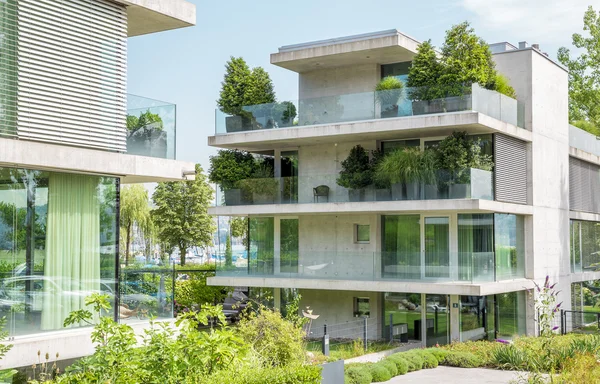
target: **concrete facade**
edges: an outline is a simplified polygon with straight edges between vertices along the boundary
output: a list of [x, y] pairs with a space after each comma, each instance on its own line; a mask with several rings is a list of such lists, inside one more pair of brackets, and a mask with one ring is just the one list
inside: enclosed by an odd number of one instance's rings
[[[472, 88], [471, 110], [423, 115], [381, 118], [375, 107], [373, 117], [324, 124], [305, 124], [302, 119], [302, 101], [372, 92], [381, 77], [382, 65], [406, 61], [417, 48], [405, 41], [404, 52], [391, 51], [393, 32], [388, 36], [358, 36], [283, 47], [271, 57], [271, 63], [299, 73], [299, 119], [302, 126], [228, 133], [209, 137], [209, 145], [221, 148], [237, 148], [253, 152], [295, 150], [298, 154], [298, 204], [276, 204], [211, 207], [211, 214], [223, 216], [265, 216], [298, 218], [299, 238], [298, 274], [263, 276], [229, 276], [222, 274], [209, 280], [209, 284], [285, 288], [298, 288], [303, 296], [302, 301], [324, 315], [316, 324], [353, 321], [350, 299], [359, 295], [368, 296], [382, 314], [384, 292], [432, 295], [448, 295], [449, 340], [481, 337], [483, 327], [461, 332], [461, 311], [465, 297], [493, 298], [499, 300], [514, 293], [520, 312], [512, 324], [522, 333], [536, 334], [533, 288], [548, 276], [561, 292], [558, 299], [563, 308], [570, 308], [572, 282], [600, 278], [600, 273], [592, 271], [571, 274], [569, 221], [574, 219], [600, 222], [600, 212], [575, 212], [569, 205], [569, 189], [578, 187], [569, 184], [569, 158], [574, 157], [599, 166], [600, 157], [577, 131], [580, 145], [573, 145], [574, 128], [568, 125], [568, 75], [565, 69], [534, 48], [514, 46], [506, 42], [492, 45], [493, 56], [498, 72], [507, 77], [517, 94], [517, 100], [479, 88]], [[369, 151], [379, 149], [384, 141], [420, 139], [422, 149], [426, 140], [440, 140], [454, 131], [465, 131], [471, 134], [505, 135], [518, 140], [527, 153], [527, 164], [518, 164], [527, 170], [526, 204], [481, 199], [380, 201], [370, 198], [362, 202], [351, 202], [346, 198], [348, 191], [335, 183], [342, 162], [354, 146], [359, 144]], [[371, 256], [382, 250], [382, 215], [419, 214], [422, 222], [425, 217], [443, 217], [449, 220], [449, 252], [458, 252], [458, 215], [465, 213], [506, 213], [520, 216], [524, 223], [516, 237], [523, 240], [524, 271], [522, 276], [488, 282], [442, 281], [397, 281], [380, 279], [381, 267]], [[368, 244], [354, 242], [353, 233], [356, 224], [370, 225], [370, 240]], [[313, 199], [312, 188], [320, 184], [330, 186], [330, 201], [317, 203]], [[301, 272], [306, 266], [320, 266], [319, 272]], [[506, 110], [499, 111], [493, 101], [500, 98]], [[421, 252], [425, 253], [425, 233], [421, 228]], [[387, 51], [378, 56], [369, 54], [378, 49]], [[449, 265], [456, 266], [459, 261], [454, 256]], [[429, 305], [423, 295], [421, 305]], [[364, 99], [355, 105], [366, 105]]]

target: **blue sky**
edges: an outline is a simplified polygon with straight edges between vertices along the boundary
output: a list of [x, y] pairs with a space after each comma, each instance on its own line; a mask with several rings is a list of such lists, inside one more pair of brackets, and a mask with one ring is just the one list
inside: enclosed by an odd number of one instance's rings
[[516, 45], [520, 40], [539, 44], [553, 59], [559, 46], [570, 46], [572, 32], [581, 32], [583, 14], [589, 4], [599, 10], [600, 0], [429, 0], [425, 1], [385, 0], [353, 0], [251, 1], [245, 0], [211, 1], [189, 0], [197, 6], [197, 26], [129, 39], [128, 92], [177, 104], [177, 159], [198, 162], [207, 170], [208, 158], [217, 151], [207, 146], [207, 136], [214, 134], [214, 114], [225, 63], [231, 56], [242, 56], [251, 67], [262, 66], [270, 73], [279, 100], [297, 99], [298, 78], [296, 73], [271, 65], [268, 58], [279, 46], [395, 28], [419, 40], [431, 39], [437, 47], [443, 41], [444, 33], [451, 25], [468, 20], [488, 43], [508, 41]]

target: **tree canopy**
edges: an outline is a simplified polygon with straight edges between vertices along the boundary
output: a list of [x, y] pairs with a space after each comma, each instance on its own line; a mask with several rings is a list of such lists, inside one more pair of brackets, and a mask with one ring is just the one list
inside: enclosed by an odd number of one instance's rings
[[148, 193], [145, 187], [140, 184], [126, 186], [121, 190], [120, 213], [120, 226], [121, 240], [125, 245], [125, 264], [129, 263], [130, 247], [133, 235], [133, 229], [135, 225], [143, 233], [148, 233], [151, 231], [150, 212], [148, 197]]
[[430, 40], [421, 43], [410, 67], [407, 85], [411, 87], [421, 87], [410, 91], [413, 98], [426, 100], [464, 94], [464, 88], [476, 83], [485, 88], [498, 91], [511, 97], [515, 97], [514, 89], [509, 85], [507, 79], [497, 73], [488, 44], [480, 37], [476, 35], [474, 30], [467, 21], [454, 26], [446, 32], [445, 40], [438, 55]]
[[232, 115], [239, 115], [242, 111], [242, 107], [246, 106], [270, 103], [274, 103], [276, 100], [273, 84], [268, 73], [261, 67], [250, 69], [245, 60], [241, 57], [231, 57], [229, 61], [225, 64], [226, 69], [223, 81], [222, 80], [220, 95], [217, 104], [220, 110], [225, 113]]
[[582, 52], [576, 57], [572, 57], [570, 49], [562, 46], [558, 52], [558, 61], [569, 70], [569, 118], [572, 123], [580, 128], [597, 135], [600, 134], [600, 11], [596, 12], [590, 5], [583, 17], [585, 35], [577, 33], [572, 35], [572, 45]]
[[212, 235], [215, 229], [215, 225], [212, 218], [208, 213], [208, 207], [213, 197], [213, 191], [206, 179], [201, 166], [197, 163], [195, 180], [189, 181], [159, 183], [152, 197], [156, 207], [153, 213], [153, 219], [157, 228], [157, 235], [160, 240], [172, 247], [177, 247], [180, 252], [180, 264], [185, 266], [185, 254], [190, 246], [209, 246], [212, 242]]

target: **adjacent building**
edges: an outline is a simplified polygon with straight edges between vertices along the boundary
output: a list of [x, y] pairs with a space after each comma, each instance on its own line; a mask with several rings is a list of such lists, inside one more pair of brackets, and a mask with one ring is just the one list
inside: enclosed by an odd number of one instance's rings
[[84, 298], [95, 291], [110, 294], [115, 311], [104, 315], [119, 318], [118, 297], [119, 192], [122, 184], [182, 180], [195, 176], [194, 164], [176, 160], [175, 135], [176, 118], [174, 105], [127, 94], [127, 40], [131, 37], [195, 25], [195, 6], [183, 0], [2, 0], [0, 7], [0, 317], [6, 317], [10, 341], [15, 346], [0, 363], [2, 368], [29, 366], [38, 361], [38, 351], [68, 359], [91, 353], [90, 328], [63, 329], [63, 321], [70, 311], [84, 308]]
[[[209, 284], [248, 287], [251, 294], [270, 294], [274, 306], [283, 306], [292, 289], [302, 295], [301, 307], [309, 306], [320, 317], [313, 321], [311, 337], [319, 337], [325, 324], [344, 324], [368, 316], [370, 338], [387, 337], [391, 323], [399, 336], [431, 346], [457, 340], [508, 338], [518, 334], [535, 334], [534, 283], [543, 284], [547, 275], [561, 292], [559, 298], [566, 310], [580, 302], [580, 282], [600, 278], [592, 264], [598, 261], [597, 223], [600, 219], [600, 207], [597, 195], [600, 179], [600, 147], [595, 137], [568, 124], [568, 72], [534, 45], [501, 43], [491, 45], [495, 66], [516, 91], [517, 99], [474, 85], [464, 88], [462, 94], [439, 98], [417, 98], [407, 86], [396, 105], [387, 106], [373, 89], [382, 78], [393, 75], [404, 82], [420, 42], [394, 30], [284, 46], [271, 55], [271, 64], [299, 73], [299, 100], [271, 105], [245, 106], [242, 116], [230, 116], [217, 111], [215, 135], [207, 139], [212, 147], [248, 151], [274, 164], [274, 178], [254, 180], [238, 188], [218, 189], [218, 204], [210, 210], [213, 215], [248, 217], [248, 259], [221, 268]], [[434, 181], [382, 187], [370, 185], [358, 192], [337, 185], [341, 164], [356, 145], [386, 154], [405, 148], [431, 149], [453, 132], [465, 132], [480, 143], [481, 151], [494, 159], [492, 170], [462, 169], [460, 181], [438, 172]]]

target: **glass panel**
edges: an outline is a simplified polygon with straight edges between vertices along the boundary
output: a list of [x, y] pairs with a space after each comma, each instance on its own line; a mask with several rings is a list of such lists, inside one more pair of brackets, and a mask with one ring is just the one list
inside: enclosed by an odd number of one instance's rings
[[446, 295], [426, 295], [426, 346], [431, 347], [437, 344], [442, 345], [448, 344], [450, 341], [450, 316], [449, 297]]
[[488, 316], [487, 302], [486, 297], [478, 296], [460, 296], [460, 323], [461, 341], [475, 340], [488, 339], [489, 328], [493, 328], [494, 322], [494, 318]]
[[385, 64], [381, 66], [381, 74], [382, 78], [389, 76], [397, 76], [408, 75], [410, 67], [413, 62], [407, 61], [409, 62], [401, 62], [389, 64]]
[[495, 214], [494, 219], [495, 231], [496, 273], [496, 280], [505, 280], [520, 277], [524, 277], [525, 261], [524, 226], [524, 217], [510, 214]]
[[394, 326], [406, 327], [407, 335], [402, 334], [395, 336], [403, 341], [414, 340], [422, 340], [420, 325], [421, 321], [421, 294], [397, 293], [384, 293], [384, 331], [383, 338], [389, 338], [389, 333], [390, 315]]
[[176, 105], [129, 94], [127, 96], [127, 153], [137, 155], [171, 159], [175, 159], [176, 121]]
[[401, 215], [399, 216], [385, 216], [382, 218], [383, 222], [382, 240], [383, 244], [383, 250], [381, 258], [382, 273], [382, 277], [386, 278], [409, 279], [421, 279], [421, 262], [420, 215]]
[[272, 275], [274, 271], [274, 217], [265, 217], [263, 218], [249, 218], [249, 258], [248, 273], [251, 275]]
[[570, 242], [571, 264], [571, 268], [572, 272], [582, 272], [581, 251], [581, 221], [570, 220]]
[[595, 222], [585, 221], [580, 221], [578, 226], [580, 247], [581, 270], [596, 270], [599, 268], [600, 258], [600, 224]]
[[298, 219], [280, 219], [280, 269], [282, 273], [298, 273], [298, 256], [299, 244], [298, 223]]
[[458, 242], [459, 280], [490, 281], [494, 281], [494, 247], [493, 224], [493, 214], [458, 214]]
[[370, 225], [357, 225], [356, 228], [357, 232], [356, 236], [357, 240], [357, 242], [368, 243], [370, 240]]
[[370, 317], [370, 300], [369, 298], [355, 297], [354, 300], [354, 317], [364, 317], [362, 316]]
[[[11, 335], [20, 335], [62, 329], [64, 320], [72, 310], [84, 309], [85, 298], [94, 292], [108, 293], [114, 308], [115, 290], [117, 180], [113, 178], [2, 168], [0, 172], [0, 263], [3, 272], [0, 278], [0, 297], [2, 301], [0, 315], [8, 318], [8, 329]], [[103, 315], [113, 316], [112, 312]]]
[[298, 203], [298, 152], [296, 151], [281, 152], [281, 175], [280, 188], [282, 188], [282, 196], [281, 203]]
[[420, 147], [420, 139], [415, 139], [411, 140], [405, 140], [389, 141], [385, 141], [381, 143], [381, 147], [383, 154], [387, 154], [399, 149], [409, 148]]
[[517, 335], [522, 335], [526, 333], [526, 291], [520, 291], [518, 292], [513, 292], [496, 295], [496, 312], [498, 328], [497, 330], [498, 338], [511, 338]]
[[166, 319], [173, 317], [174, 288], [175, 274], [174, 267], [170, 268], [152, 267], [148, 268], [140, 267], [129, 267], [120, 269], [120, 283], [119, 287], [120, 295], [119, 322], [135, 321], [152, 317]]
[[424, 236], [425, 262], [425, 277], [449, 277], [450, 255], [449, 250], [449, 217], [425, 217]]

